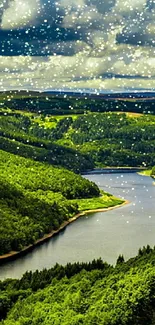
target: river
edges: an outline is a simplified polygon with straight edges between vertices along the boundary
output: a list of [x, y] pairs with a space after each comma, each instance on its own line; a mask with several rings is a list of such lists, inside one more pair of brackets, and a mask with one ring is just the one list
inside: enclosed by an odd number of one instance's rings
[[117, 174], [99, 174], [85, 175], [86, 178], [97, 183], [101, 189], [105, 190], [117, 196], [129, 200], [129, 204], [107, 212], [94, 213], [88, 216], [81, 217], [56, 236], [26, 255], [8, 263], [0, 266], [0, 279], [11, 278], [20, 278], [26, 271], [46, 268], [50, 268], [57, 263], [64, 265], [68, 262], [83, 261], [90, 261], [99, 257], [114, 265], [119, 254], [123, 254], [126, 259], [136, 255], [138, 251], [139, 247], [149, 244], [151, 246], [155, 246], [155, 187], [151, 178], [133, 173], [119, 173]]

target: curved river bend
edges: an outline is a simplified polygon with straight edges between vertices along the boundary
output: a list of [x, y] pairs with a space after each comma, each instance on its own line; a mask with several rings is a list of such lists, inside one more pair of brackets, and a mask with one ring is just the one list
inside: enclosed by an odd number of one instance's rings
[[36, 248], [25, 256], [16, 260], [0, 266], [0, 280], [8, 277], [15, 278], [19, 278], [28, 270], [33, 270], [53, 267], [54, 263], [65, 264], [68, 262], [83, 261], [91, 261], [92, 259], [100, 257], [107, 262], [114, 264], [119, 254], [123, 254], [126, 259], [137, 254], [139, 247], [149, 244], [151, 246], [155, 246], [155, 187], [153, 184], [153, 179], [133, 173], [117, 174], [94, 174], [84, 176], [88, 179], [97, 183], [100, 188], [110, 192], [119, 197], [123, 197], [131, 202], [127, 205], [107, 212], [101, 212], [82, 217], [67, 227], [67, 228], [44, 244]]

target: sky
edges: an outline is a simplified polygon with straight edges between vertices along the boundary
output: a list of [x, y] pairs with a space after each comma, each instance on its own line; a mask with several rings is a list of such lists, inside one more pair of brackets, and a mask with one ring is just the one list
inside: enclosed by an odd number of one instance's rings
[[93, 89], [101, 91], [151, 90], [155, 90], [155, 0], [54, 0], [0, 0], [0, 90], [11, 89], [78, 89]]

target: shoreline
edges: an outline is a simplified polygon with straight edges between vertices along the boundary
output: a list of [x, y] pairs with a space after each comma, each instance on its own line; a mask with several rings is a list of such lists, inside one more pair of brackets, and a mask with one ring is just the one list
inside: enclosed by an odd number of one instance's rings
[[[139, 172], [136, 174], [143, 176], [153, 178], [151, 179], [155, 180], [155, 175], [151, 175], [143, 174], [143, 172]], [[153, 185], [155, 185], [155, 181], [153, 181]]]
[[35, 242], [34, 243], [27, 246], [20, 251], [16, 251], [5, 254], [0, 256], [0, 265], [1, 265], [7, 262], [17, 259], [17, 258], [25, 255], [29, 252], [30, 252], [36, 247], [42, 244], [47, 241], [54, 236], [58, 234], [63, 230], [70, 224], [75, 221], [79, 218], [88, 214], [100, 212], [107, 212], [114, 209], [119, 208], [130, 203], [128, 200], [126, 200], [121, 204], [117, 205], [106, 208], [102, 208], [89, 210], [82, 211], [78, 213], [74, 216], [68, 220], [63, 222], [60, 227], [56, 230], [54, 230], [48, 234], [44, 235], [43, 237], [39, 239]]
[[138, 173], [142, 172], [146, 170], [146, 168], [142, 167], [104, 167], [102, 168], [95, 168], [91, 170], [85, 170], [87, 171], [80, 173], [83, 175], [100, 174], [105, 174], [109, 173], [107, 174], [122, 173]]

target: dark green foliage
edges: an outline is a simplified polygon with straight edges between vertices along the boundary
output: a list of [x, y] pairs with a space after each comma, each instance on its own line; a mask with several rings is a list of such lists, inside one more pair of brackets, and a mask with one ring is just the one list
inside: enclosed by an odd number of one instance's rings
[[73, 121], [71, 117], [66, 117], [68, 118], [61, 119], [57, 124], [56, 128], [53, 130], [52, 131], [52, 138], [56, 140], [60, 139], [64, 136], [62, 135], [67, 132], [69, 127], [70, 127]]
[[118, 99], [112, 99], [108, 98], [108, 100], [103, 98], [104, 97], [96, 96], [90, 98], [88, 94], [83, 98], [80, 94], [77, 96], [70, 94], [64, 97], [64, 94], [57, 94], [33, 93], [14, 94], [12, 91], [9, 102], [6, 96], [11, 94], [2, 93], [1, 98], [1, 102], [3, 103], [4, 107], [8, 107], [12, 109], [19, 109], [24, 108], [24, 110], [28, 110], [34, 112], [41, 111], [44, 115], [49, 113], [53, 115], [63, 114], [78, 114], [91, 111], [92, 112], [122, 111], [122, 112], [153, 113], [155, 112], [155, 104], [153, 100], [147, 101], [139, 99], [138, 100], [128, 99], [121, 99], [118, 93]]
[[48, 162], [50, 164], [62, 166], [78, 173], [87, 169], [92, 169], [94, 166], [92, 159], [86, 154], [82, 154], [76, 150], [69, 148], [53, 143], [53, 141], [58, 139], [62, 137], [63, 133], [67, 131], [69, 126], [72, 122], [72, 118], [65, 118], [59, 121], [55, 129], [46, 128], [42, 126], [35, 122], [27, 116], [23, 116], [20, 114], [14, 113], [7, 113], [7, 111], [0, 116], [0, 148], [9, 152], [20, 155], [27, 158], [31, 158], [35, 160]]
[[73, 131], [70, 136], [73, 142], [82, 153], [86, 153], [90, 155], [96, 165], [109, 166], [153, 166], [155, 163], [155, 124], [155, 120], [154, 116], [129, 117], [125, 114], [107, 113], [102, 114], [90, 114], [77, 118], [72, 125]]
[[103, 262], [99, 259], [90, 263], [78, 263], [61, 266], [57, 264], [52, 269], [33, 272], [26, 272], [20, 280], [7, 280], [0, 282], [1, 298], [1, 319], [5, 319], [2, 325], [39, 324], [50, 324], [59, 325], [79, 324], [90, 325], [94, 324], [113, 325], [154, 325], [155, 293], [155, 250], [148, 246], [140, 250], [143, 253], [125, 262], [117, 263], [115, 268]]
[[123, 255], [119, 255], [116, 262], [116, 265], [121, 265], [119, 264], [124, 263], [124, 256]]
[[52, 268], [48, 270], [44, 269], [45, 270], [39, 272], [38, 270], [34, 272], [26, 272], [20, 280], [14, 280], [10, 279], [2, 282], [0, 280], [0, 288], [1, 294], [0, 298], [1, 306], [0, 320], [5, 318], [8, 311], [15, 302], [19, 299], [23, 299], [28, 296], [33, 292], [35, 292], [48, 286], [54, 279], [59, 280], [65, 277], [70, 278], [76, 274], [80, 273], [83, 269], [89, 272], [93, 270], [102, 270], [104, 275], [108, 274], [111, 268], [112, 271], [113, 267], [104, 262], [100, 259], [91, 261], [90, 263], [80, 263], [78, 262], [73, 264], [69, 263], [65, 266], [60, 266], [62, 265], [57, 264]]
[[72, 199], [99, 196], [99, 190], [97, 185], [67, 170], [61, 168], [57, 168], [49, 165], [37, 162], [7, 153], [7, 152], [0, 150], [0, 177], [1, 181], [0, 186], [0, 255], [7, 253], [12, 250], [17, 251], [30, 244], [32, 244], [38, 239], [43, 237], [43, 235], [59, 228], [60, 225], [78, 212], [78, 205], [68, 200]]
[[58, 192], [68, 199], [93, 197], [94, 196], [99, 196], [100, 192], [96, 184], [87, 180], [83, 178], [79, 175], [74, 174], [74, 173], [63, 168], [57, 168], [50, 165], [37, 162], [35, 162], [31, 159], [27, 159], [6, 152], [1, 150], [0, 153], [0, 162], [2, 166], [0, 172], [2, 176], [6, 175], [6, 178], [15, 184], [19, 185], [26, 190], [34, 191], [38, 190], [47, 191]]
[[[91, 169], [95, 166], [91, 158], [86, 154], [82, 154], [72, 149], [63, 147], [53, 143], [49, 144], [44, 143], [44, 141], [40, 141], [40, 142], [36, 140], [32, 145], [22, 143], [25, 142], [22, 137], [22, 142], [11, 140], [7, 138], [0, 137], [0, 149], [4, 150], [11, 153], [27, 158], [31, 158], [37, 161], [46, 162], [53, 165], [57, 166], [61, 166], [78, 173], [83, 171], [87, 169]], [[31, 143], [30, 139], [28, 142]]]
[[14, 185], [7, 183], [6, 179], [1, 178], [0, 191], [1, 195], [0, 200], [1, 215], [0, 216], [0, 254], [6, 253], [12, 250], [17, 251], [30, 244], [33, 244], [37, 239], [42, 238], [44, 234], [56, 229], [66, 220], [78, 211], [76, 204], [69, 204], [67, 200], [61, 195], [57, 195], [51, 192], [51, 193], [46, 192], [42, 191], [32, 192], [26, 192], [22, 190], [17, 189]]
[[[99, 166], [155, 166], [155, 135], [154, 131], [155, 125], [155, 119], [153, 115], [146, 115], [135, 117], [130, 117], [125, 114], [113, 113], [91, 113], [80, 116], [75, 119], [68, 117], [54, 120], [55, 127], [45, 127], [46, 124], [41, 125], [32, 118], [17, 113], [13, 114], [6, 111], [0, 118], [0, 148], [5, 150], [25, 157], [29, 157], [41, 161], [46, 161], [50, 164], [63, 166], [78, 173]], [[37, 118], [43, 121], [42, 115]]]
[[0, 294], [0, 320], [5, 318], [7, 313], [11, 306], [11, 300], [8, 295], [7, 293], [3, 292], [1, 293]]
[[[0, 190], [0, 254], [15, 250], [19, 250], [40, 238], [46, 233], [58, 228], [60, 224], [77, 212], [78, 208], [76, 204], [67, 200], [88, 197], [99, 196], [99, 190], [96, 185], [62, 168], [56, 168], [44, 163], [35, 162], [38, 160], [65, 167], [80, 171], [92, 166], [92, 158], [96, 165], [126, 166], [145, 165], [151, 166], [155, 165], [155, 156], [154, 152], [155, 140], [154, 127], [155, 122], [153, 117], [130, 118], [125, 115], [109, 114], [91, 114], [77, 118], [74, 122], [68, 118], [60, 120], [55, 129], [49, 130], [37, 123], [33, 124], [29, 117], [21, 117], [21, 114], [11, 114], [8, 118], [2, 115], [1, 124], [1, 140], [0, 145], [3, 150], [18, 154], [17, 156], [0, 150], [0, 175], [1, 179]], [[153, 325], [155, 321], [155, 250], [148, 245], [139, 250], [138, 256], [125, 262], [122, 254], [118, 257], [115, 268], [105, 263], [100, 259], [91, 263], [82, 263], [68, 264], [64, 267], [57, 264], [53, 269], [26, 273], [20, 280], [6, 280], [0, 283], [0, 317], [2, 325], [80, 325]], [[29, 100], [20, 99], [18, 103], [14, 100], [9, 104], [16, 108], [26, 103], [26, 108], [37, 109], [41, 106], [44, 112], [48, 109], [48, 105], [54, 110], [67, 110], [72, 100], [58, 102], [53, 100], [50, 105], [43, 100]], [[79, 109], [104, 110], [109, 110], [109, 103], [105, 103], [98, 106], [91, 101], [88, 108], [82, 99], [75, 107]], [[62, 147], [50, 141], [64, 139], [66, 134], [79, 151]], [[120, 103], [119, 110], [131, 110], [131, 103]], [[142, 107], [136, 103], [137, 111], [148, 110], [148, 104]], [[119, 103], [112, 103], [111, 110]], [[23, 158], [19, 156], [31, 157], [33, 160]], [[155, 166], [152, 170], [152, 175], [155, 175]], [[84, 154], [89, 153], [90, 159]], [[44, 122], [44, 114], [41, 118]], [[132, 104], [135, 109], [135, 103]]]

